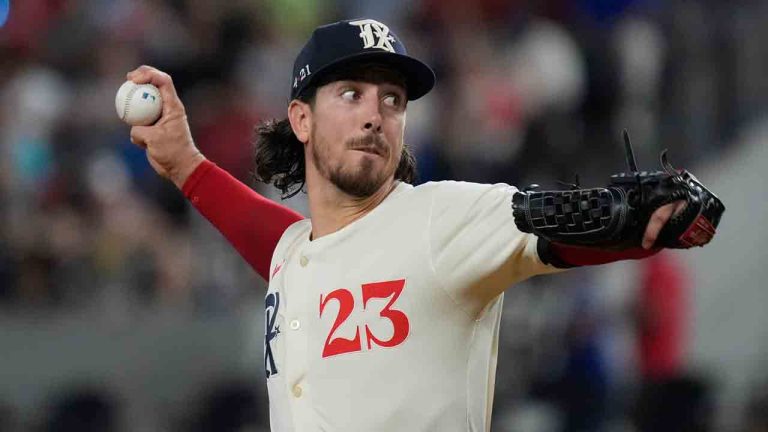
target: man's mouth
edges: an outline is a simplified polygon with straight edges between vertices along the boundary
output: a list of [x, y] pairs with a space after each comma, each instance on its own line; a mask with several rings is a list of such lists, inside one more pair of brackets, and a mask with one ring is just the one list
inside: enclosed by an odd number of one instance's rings
[[385, 157], [387, 153], [386, 145], [380, 137], [373, 135], [367, 135], [355, 138], [349, 141], [348, 144], [350, 149]]
[[354, 150], [359, 151], [367, 153], [373, 154], [384, 157], [383, 151], [377, 147], [371, 146], [369, 147], [358, 147], [351, 149]]

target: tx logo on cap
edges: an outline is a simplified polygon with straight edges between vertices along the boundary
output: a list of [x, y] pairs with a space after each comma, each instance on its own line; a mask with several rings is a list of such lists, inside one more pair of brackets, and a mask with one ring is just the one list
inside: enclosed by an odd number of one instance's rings
[[365, 20], [350, 21], [349, 24], [354, 26], [358, 26], [360, 30], [359, 36], [361, 37], [364, 43], [364, 48], [376, 48], [383, 49], [390, 52], [395, 52], [395, 50], [391, 43], [396, 41], [393, 36], [389, 35], [389, 28], [384, 24], [375, 20], [369, 19], [363, 19]]
[[320, 26], [316, 28], [295, 59], [292, 71], [290, 97], [291, 101], [300, 97], [305, 89], [317, 82], [326, 74], [333, 71], [333, 67], [366, 62], [380, 63], [399, 72], [404, 76], [408, 100], [414, 100], [426, 94], [435, 84], [435, 74], [425, 63], [409, 55], [400, 38], [385, 24], [373, 19], [357, 18], [350, 20], [344, 20]]

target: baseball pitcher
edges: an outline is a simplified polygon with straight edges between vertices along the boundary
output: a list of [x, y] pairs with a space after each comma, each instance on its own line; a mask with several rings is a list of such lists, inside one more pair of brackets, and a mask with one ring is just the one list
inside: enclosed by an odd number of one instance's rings
[[368, 18], [334, 23], [317, 28], [303, 47], [286, 82], [290, 97], [285, 120], [266, 122], [259, 127], [255, 153], [255, 172], [260, 180], [277, 186], [285, 196], [307, 191], [311, 220], [255, 193], [208, 160], [194, 146], [183, 107], [167, 74], [145, 65], [127, 74], [130, 81], [158, 85], [163, 97], [163, 114], [156, 124], [131, 128], [131, 141], [146, 149], [151, 166], [161, 175], [173, 181], [197, 209], [214, 225], [269, 284], [266, 297], [264, 369], [269, 393], [272, 431], [489, 431], [503, 291], [529, 277], [571, 267], [646, 257], [665, 247], [686, 248], [710, 242], [724, 208], [721, 201], [688, 172], [674, 169], [663, 156], [663, 172], [637, 172], [627, 136], [629, 172], [613, 176], [606, 187], [557, 191], [520, 190], [510, 185], [445, 181], [413, 186], [416, 163], [403, 141], [408, 103], [430, 92], [436, 77], [428, 65], [408, 55], [401, 39], [383, 23]]

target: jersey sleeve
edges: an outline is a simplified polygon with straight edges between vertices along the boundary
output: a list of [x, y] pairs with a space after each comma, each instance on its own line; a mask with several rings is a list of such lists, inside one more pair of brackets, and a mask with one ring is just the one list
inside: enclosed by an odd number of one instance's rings
[[563, 244], [554, 242], [550, 242], [542, 238], [539, 238], [538, 245], [539, 254], [543, 261], [553, 265], [559, 268], [565, 268], [581, 266], [605, 264], [623, 260], [635, 260], [644, 259], [654, 255], [661, 251], [663, 248], [656, 248], [648, 250], [638, 247], [622, 250], [611, 250]]
[[460, 182], [441, 182], [433, 185], [429, 225], [430, 251], [434, 272], [448, 294], [471, 314], [476, 315], [493, 299], [512, 285], [534, 275], [555, 272], [561, 270], [542, 262], [537, 252], [537, 237], [520, 231], [515, 225], [511, 208], [511, 200], [516, 188], [505, 184], [492, 185]]
[[282, 235], [289, 226], [298, 221], [303, 220], [303, 216], [260, 195], [211, 162], [206, 160], [193, 172], [182, 188], [182, 192], [197, 210], [220, 231], [239, 253], [262, 278], [269, 281], [269, 267], [273, 253]]

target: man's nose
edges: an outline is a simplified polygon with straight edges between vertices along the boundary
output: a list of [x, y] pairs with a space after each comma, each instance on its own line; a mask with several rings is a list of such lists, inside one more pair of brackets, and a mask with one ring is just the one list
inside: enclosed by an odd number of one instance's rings
[[381, 131], [381, 122], [371, 121], [365, 124], [364, 127], [367, 130], [369, 130], [373, 132], [380, 133]]
[[364, 128], [366, 131], [370, 131], [376, 133], [380, 133], [382, 126], [382, 118], [378, 98], [374, 97], [366, 103], [366, 110]]

